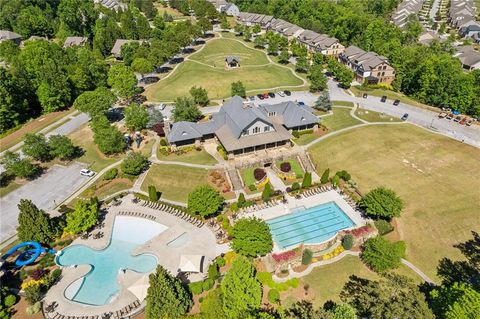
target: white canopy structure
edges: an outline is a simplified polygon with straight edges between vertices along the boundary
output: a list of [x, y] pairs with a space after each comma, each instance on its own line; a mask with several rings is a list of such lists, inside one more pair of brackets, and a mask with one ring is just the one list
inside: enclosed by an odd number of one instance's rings
[[181, 255], [180, 260], [179, 270], [182, 272], [202, 272], [202, 266], [204, 258], [204, 256], [200, 255]]
[[147, 291], [150, 285], [149, 282], [149, 275], [145, 275], [141, 277], [134, 283], [129, 287], [128, 288], [129, 291], [137, 297], [140, 301], [141, 302], [145, 299], [147, 295]]

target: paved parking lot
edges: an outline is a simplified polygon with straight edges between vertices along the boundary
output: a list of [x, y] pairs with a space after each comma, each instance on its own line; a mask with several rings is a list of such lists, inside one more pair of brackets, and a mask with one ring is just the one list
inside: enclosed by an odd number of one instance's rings
[[86, 167], [86, 164], [76, 162], [68, 166], [64, 166], [56, 165], [51, 168], [47, 172], [37, 179], [28, 183], [0, 199], [1, 216], [0, 231], [0, 243], [16, 234], [16, 230], [19, 211], [17, 205], [21, 199], [29, 199], [40, 208], [46, 211], [52, 210], [58, 204], [59, 204], [73, 193], [83, 184], [88, 181], [89, 177], [81, 176], [79, 172], [81, 169]]

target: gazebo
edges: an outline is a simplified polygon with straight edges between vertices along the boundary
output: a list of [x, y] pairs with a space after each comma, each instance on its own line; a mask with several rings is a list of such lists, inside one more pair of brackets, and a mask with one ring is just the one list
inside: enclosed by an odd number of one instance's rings
[[180, 260], [179, 268], [179, 272], [201, 273], [203, 272], [203, 267], [205, 256], [201, 255], [181, 255]]
[[240, 67], [240, 58], [236, 56], [227, 56], [225, 60], [227, 67], [232, 68]]

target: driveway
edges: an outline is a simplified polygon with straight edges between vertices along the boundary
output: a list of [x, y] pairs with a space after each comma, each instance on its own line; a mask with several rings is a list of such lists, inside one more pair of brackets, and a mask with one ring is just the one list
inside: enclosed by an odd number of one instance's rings
[[0, 235], [0, 243], [16, 234], [16, 230], [19, 211], [17, 205], [21, 199], [29, 199], [41, 209], [47, 211], [51, 210], [67, 198], [79, 188], [83, 184], [89, 180], [89, 177], [82, 176], [78, 173], [81, 169], [86, 167], [86, 164], [76, 162], [68, 166], [64, 166], [56, 165], [51, 168], [47, 172], [37, 179], [29, 182], [23, 186], [1, 198], [0, 201], [1, 214]]
[[468, 126], [458, 124], [452, 120], [438, 119], [438, 113], [407, 104], [401, 103], [397, 106], [393, 106], [393, 100], [388, 100], [384, 103], [381, 102], [379, 97], [369, 95], [366, 99], [352, 96], [347, 93], [342, 89], [338, 87], [337, 83], [330, 79], [328, 82], [331, 100], [339, 100], [350, 101], [358, 104], [362, 108], [386, 114], [400, 118], [407, 112], [409, 115], [407, 122], [426, 128], [471, 145], [480, 148], [480, 126], [476, 125]]

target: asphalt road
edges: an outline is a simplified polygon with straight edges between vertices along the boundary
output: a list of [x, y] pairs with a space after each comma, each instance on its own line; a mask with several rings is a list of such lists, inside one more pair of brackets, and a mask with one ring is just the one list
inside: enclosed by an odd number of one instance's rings
[[16, 234], [16, 230], [19, 211], [17, 205], [21, 199], [29, 199], [40, 208], [48, 212], [62, 202], [78, 189], [83, 184], [88, 181], [89, 177], [81, 176], [78, 172], [87, 165], [76, 162], [68, 166], [55, 165], [47, 172], [37, 179], [30, 182], [10, 193], [0, 199], [1, 216], [0, 231], [0, 243]]
[[339, 87], [335, 81], [329, 79], [328, 85], [330, 92], [330, 98], [333, 100], [343, 100], [358, 103], [361, 108], [383, 113], [400, 118], [406, 113], [409, 114], [407, 122], [426, 128], [434, 132], [440, 133], [447, 136], [471, 145], [480, 148], [480, 126], [476, 125], [468, 126], [458, 124], [452, 120], [438, 119], [438, 113], [407, 104], [401, 103], [397, 106], [393, 106], [393, 100], [388, 100], [384, 103], [380, 101], [380, 97], [368, 96], [366, 99], [352, 96]]

